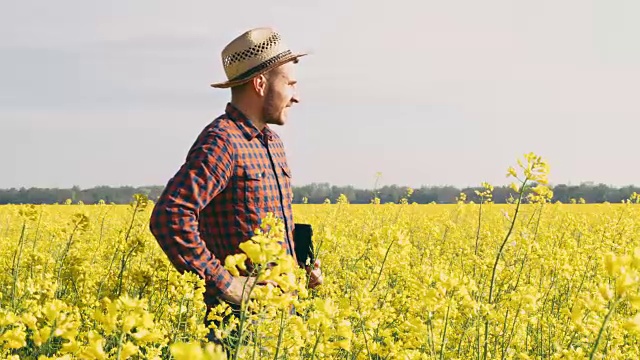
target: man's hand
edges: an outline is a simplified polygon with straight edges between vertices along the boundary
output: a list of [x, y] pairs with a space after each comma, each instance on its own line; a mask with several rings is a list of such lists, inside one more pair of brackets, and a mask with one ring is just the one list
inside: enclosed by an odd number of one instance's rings
[[237, 276], [232, 278], [231, 285], [226, 291], [226, 292], [220, 295], [220, 299], [232, 304], [239, 305], [244, 301], [247, 301], [249, 298], [249, 294], [257, 279], [254, 277]]
[[317, 259], [314, 264], [314, 268], [307, 267], [307, 271], [310, 277], [308, 288], [313, 289], [323, 283], [323, 276], [321, 271], [320, 268], [321, 263], [319, 259]]
[[[246, 302], [249, 298], [252, 288], [256, 282], [256, 277], [234, 276], [232, 280], [231, 285], [226, 292], [219, 296], [222, 300], [236, 305], [240, 305], [243, 301]], [[269, 284], [269, 283], [277, 287], [278, 285], [274, 281], [268, 280], [266, 281], [260, 281], [255, 285], [258, 286]]]

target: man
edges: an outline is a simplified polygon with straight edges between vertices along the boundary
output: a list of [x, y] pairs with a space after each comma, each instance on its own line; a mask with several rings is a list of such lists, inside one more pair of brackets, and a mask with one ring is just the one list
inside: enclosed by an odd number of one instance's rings
[[[283, 245], [294, 258], [291, 174], [281, 139], [268, 125], [285, 125], [290, 107], [299, 101], [295, 91], [296, 82], [293, 66], [304, 53], [294, 53], [285, 46], [280, 35], [271, 28], [256, 28], [243, 33], [226, 46], [222, 52], [222, 62], [228, 79], [224, 82], [212, 84], [214, 88], [231, 88], [231, 99], [224, 112], [202, 131], [189, 151], [185, 162], [170, 180], [157, 202], [151, 216], [150, 229], [174, 266], [181, 272], [193, 271], [206, 281], [205, 302], [210, 309], [221, 300], [237, 305], [246, 298], [245, 283], [250, 287], [256, 279], [231, 275], [223, 266], [225, 256], [241, 252], [238, 245], [251, 238], [260, 221], [269, 211], [284, 220], [286, 236]], [[310, 287], [315, 287], [324, 281], [317, 262], [313, 269], [307, 268], [310, 276]]]

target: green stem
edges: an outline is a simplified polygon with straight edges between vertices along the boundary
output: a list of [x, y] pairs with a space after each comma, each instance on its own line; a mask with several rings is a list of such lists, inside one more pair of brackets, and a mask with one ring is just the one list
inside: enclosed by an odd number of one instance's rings
[[17, 285], [19, 277], [19, 266], [24, 243], [24, 239], [26, 228], [26, 220], [25, 220], [22, 227], [21, 234], [19, 241], [19, 245], [15, 255], [14, 254], [13, 267], [13, 282], [11, 299], [12, 303], [12, 308], [15, 309], [16, 305], [17, 289]]
[[390, 251], [391, 247], [393, 244], [395, 240], [392, 240], [387, 249], [377, 278], [373, 286], [370, 291], [371, 292], [376, 288], [378, 284], [382, 274], [384, 267], [386, 261]]
[[444, 327], [443, 332], [441, 343], [440, 355], [440, 359], [443, 359], [444, 353], [445, 344], [447, 328], [448, 324], [448, 318], [450, 310], [451, 304], [449, 304], [447, 308], [447, 311], [445, 317], [445, 323]]
[[[477, 258], [480, 237], [481, 227], [481, 223], [482, 207], [483, 203], [482, 199], [479, 205], [478, 221], [478, 225], [476, 237], [474, 254]], [[473, 273], [475, 278], [476, 273], [476, 269], [477, 265], [475, 259], [474, 260], [474, 269]]]
[[480, 353], [481, 355], [480, 346], [480, 330], [479, 321], [476, 325], [476, 339], [477, 339], [476, 343], [477, 347], [476, 352], [477, 356], [477, 360], [480, 360]]
[[[515, 224], [519, 211], [520, 207], [526, 184], [529, 179], [525, 178], [522, 184], [519, 194], [514, 215], [509, 229], [499, 249], [492, 269], [492, 273], [489, 291], [488, 304], [491, 305], [493, 301], [493, 294], [496, 274], [497, 270], [497, 266], [500, 259], [505, 246], [514, 228]], [[489, 319], [485, 321], [485, 334], [484, 344], [483, 359], [487, 359], [488, 345]]]
[[121, 295], [123, 283], [124, 273], [126, 269], [126, 266], [129, 261], [133, 255], [135, 251], [141, 245], [137, 244], [131, 248], [129, 252], [125, 254], [123, 251], [123, 253], [121, 261], [121, 267], [119, 275], [119, 279], [117, 292], [117, 296]]
[[364, 326], [364, 320], [362, 320], [361, 323], [360, 323], [363, 334], [364, 342], [365, 340], [365, 345], [367, 350], [367, 354], [370, 360], [372, 360], [372, 356], [368, 345], [368, 341], [366, 336], [366, 332]]
[[117, 247], [115, 250], [106, 274], [102, 280], [101, 281], [100, 285], [98, 286], [98, 290], [96, 295], [96, 299], [99, 300], [101, 295], [102, 289], [110, 274], [111, 274], [111, 270], [115, 262], [120, 249], [120, 245], [119, 243]]
[[183, 307], [186, 295], [183, 295], [180, 302], [178, 312], [178, 321], [175, 329], [174, 330], [172, 343], [176, 342], [180, 329], [180, 327], [182, 323], [182, 307]]
[[[118, 286], [116, 291], [116, 295], [120, 296], [122, 289], [123, 277], [126, 267], [126, 262], [128, 261], [127, 257], [132, 254], [136, 247], [134, 246], [131, 250], [129, 254], [123, 252], [121, 262], [121, 266], [120, 271], [118, 277]], [[133, 227], [135, 223], [136, 216], [141, 206], [141, 201], [137, 200], [135, 205], [130, 223], [125, 236], [124, 243], [126, 245], [130, 237]]]
[[118, 342], [118, 346], [116, 355], [116, 359], [120, 359], [123, 345], [124, 336], [126, 335], [124, 331], [123, 330], [121, 334], [119, 337]]
[[60, 262], [57, 274], [57, 282], [56, 297], [59, 298], [62, 296], [61, 289], [60, 291], [61, 274], [64, 266], [64, 262], [67, 256], [70, 251], [73, 241], [73, 239], [80, 225], [80, 219], [75, 225], [73, 230], [68, 240], [65, 248], [60, 260]]
[[320, 333], [320, 329], [318, 329], [318, 334], [315, 341], [311, 356], [311, 360], [313, 360], [315, 359], [315, 355], [317, 350], [317, 346], [318, 346], [321, 334]]
[[282, 309], [280, 323], [280, 327], [277, 345], [275, 353], [274, 360], [277, 360], [282, 342], [283, 337], [284, 333], [284, 315], [285, 311], [283, 310]]
[[462, 334], [461, 334], [457, 348], [457, 356], [459, 357], [461, 353], [462, 349], [462, 345], [464, 338], [465, 340], [466, 333], [469, 328], [468, 324], [469, 324], [470, 319], [467, 319], [462, 327]]
[[433, 324], [431, 315], [430, 313], [429, 318], [427, 324], [428, 325], [429, 335], [428, 339], [429, 341], [429, 349], [432, 357], [435, 357], [435, 341], [433, 335]]
[[[234, 353], [233, 359], [237, 360], [239, 355], [240, 347], [242, 343], [242, 339], [247, 316], [246, 314], [247, 310], [247, 303], [244, 299], [244, 295], [247, 288], [247, 281], [243, 285], [243, 289], [241, 297], [241, 302], [240, 321], [238, 329], [238, 341]], [[258, 282], [257, 280], [262, 273], [261, 267], [259, 267], [258, 272], [256, 276], [256, 280], [252, 285], [249, 290], [248, 294], [249, 298], [251, 294]]]
[[601, 327], [598, 334], [596, 341], [590, 354], [590, 355], [589, 359], [592, 360], [594, 357], [600, 342], [602, 335], [607, 324], [616, 307], [620, 300], [619, 297], [611, 306], [611, 307], [605, 318]]
[[[252, 359], [255, 360], [257, 355], [256, 355], [259, 350], [258, 345], [259, 341], [254, 341], [253, 348], [253, 350]], [[254, 338], [258, 338], [257, 330], [254, 330], [254, 335], [253, 333]]]
[[514, 316], [514, 320], [513, 320], [511, 332], [507, 339], [507, 342], [505, 347], [503, 347], [503, 353], [502, 358], [504, 358], [506, 350], [507, 349], [508, 349], [514, 336], [516, 324], [517, 319], [521, 308], [522, 302], [520, 302]]
[[[44, 210], [41, 209], [38, 220], [38, 223], [36, 229], [36, 234], [35, 234], [32, 246], [32, 253], [36, 253], [36, 246], [37, 242], [40, 232], [40, 228], [42, 219], [42, 215]], [[32, 262], [30, 267], [30, 271], [31, 277], [32, 279], [34, 276], [34, 270], [35, 264], [36, 263]]]

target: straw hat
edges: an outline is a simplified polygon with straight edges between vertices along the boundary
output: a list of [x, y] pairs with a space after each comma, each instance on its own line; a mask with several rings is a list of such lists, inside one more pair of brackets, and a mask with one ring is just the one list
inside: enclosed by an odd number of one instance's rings
[[229, 43], [223, 50], [221, 54], [223, 67], [228, 81], [210, 84], [214, 88], [227, 88], [243, 84], [249, 81], [254, 77], [264, 73], [285, 63], [291, 61], [308, 54], [309, 53], [293, 53], [283, 42], [280, 34], [271, 28], [263, 27], [249, 30], [239, 36]]

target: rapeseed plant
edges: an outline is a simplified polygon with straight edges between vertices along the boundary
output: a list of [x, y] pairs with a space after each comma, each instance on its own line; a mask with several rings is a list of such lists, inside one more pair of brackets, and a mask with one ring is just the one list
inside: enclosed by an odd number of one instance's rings
[[[314, 224], [317, 258], [321, 259], [326, 283], [316, 289], [308, 290], [306, 275], [282, 249], [283, 222], [269, 213], [254, 236], [243, 243], [237, 253], [222, 260], [231, 273], [249, 271], [267, 284], [249, 288], [250, 298], [241, 305], [240, 315], [214, 331], [225, 340], [226, 349], [206, 343], [204, 283], [193, 274], [178, 274], [169, 263], [147, 229], [151, 200], [138, 194], [129, 206], [98, 204], [0, 206], [0, 359], [225, 359], [228, 351], [234, 359], [538, 359], [624, 359], [640, 357], [640, 237], [640, 197], [637, 193], [621, 204], [581, 205], [554, 203], [548, 184], [549, 166], [542, 157], [529, 153], [506, 170], [515, 195], [510, 204], [492, 203], [493, 185], [484, 182], [475, 194], [480, 201], [472, 204], [463, 193], [453, 205], [418, 205], [410, 203], [411, 189], [397, 204], [381, 203], [375, 192], [371, 205], [351, 205], [345, 195], [318, 205], [295, 205], [295, 221]], [[231, 313], [230, 307], [221, 305], [209, 316], [223, 318]]]

